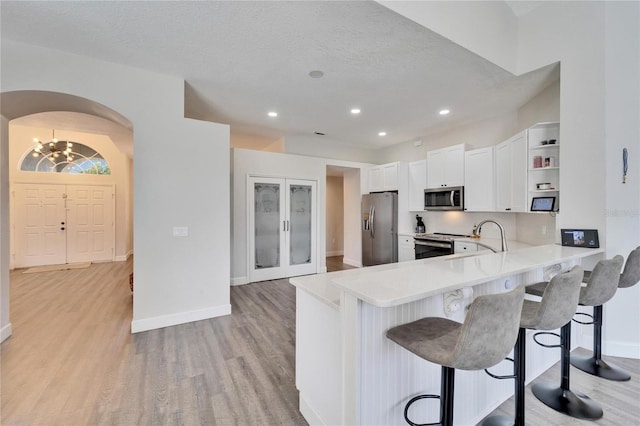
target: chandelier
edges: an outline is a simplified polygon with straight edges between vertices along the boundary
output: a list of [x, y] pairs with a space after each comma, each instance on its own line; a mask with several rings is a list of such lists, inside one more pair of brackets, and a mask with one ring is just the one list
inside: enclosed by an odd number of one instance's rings
[[36, 157], [40, 156], [58, 158], [65, 155], [67, 163], [73, 161], [72, 150], [73, 143], [69, 141], [60, 141], [55, 138], [55, 130], [52, 130], [52, 138], [49, 142], [44, 142], [35, 137], [33, 140], [37, 145], [33, 148], [33, 156]]

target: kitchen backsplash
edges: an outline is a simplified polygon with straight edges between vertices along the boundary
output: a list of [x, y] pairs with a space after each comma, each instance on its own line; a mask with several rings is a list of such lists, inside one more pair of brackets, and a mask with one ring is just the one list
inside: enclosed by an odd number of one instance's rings
[[[424, 219], [427, 233], [439, 232], [461, 234], [471, 234], [474, 226], [483, 220], [490, 219], [495, 220], [503, 226], [508, 240], [515, 240], [530, 244], [537, 245], [552, 243], [556, 242], [555, 218], [547, 214], [505, 213], [489, 212], [485, 213], [450, 211], [440, 212], [425, 211], [417, 213]], [[497, 226], [487, 223], [482, 230], [482, 236], [492, 238], [500, 238], [500, 233]], [[410, 221], [412, 228], [409, 232], [415, 232], [416, 212], [412, 212]]]

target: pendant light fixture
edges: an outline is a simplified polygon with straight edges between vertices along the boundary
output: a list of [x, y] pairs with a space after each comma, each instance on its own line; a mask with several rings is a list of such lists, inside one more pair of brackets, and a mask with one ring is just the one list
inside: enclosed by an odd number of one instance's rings
[[37, 157], [41, 155], [45, 157], [49, 156], [57, 159], [62, 155], [66, 157], [66, 161], [70, 163], [73, 159], [72, 150], [73, 143], [69, 141], [59, 141], [55, 137], [55, 130], [52, 130], [52, 138], [49, 142], [44, 142], [35, 137], [33, 140], [37, 145], [33, 148], [33, 156]]

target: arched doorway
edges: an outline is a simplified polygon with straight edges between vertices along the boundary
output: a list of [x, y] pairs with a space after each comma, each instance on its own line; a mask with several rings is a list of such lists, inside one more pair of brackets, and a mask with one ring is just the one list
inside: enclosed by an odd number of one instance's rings
[[11, 236], [10, 215], [9, 170], [18, 166], [9, 162], [9, 147], [11, 142], [9, 129], [13, 121], [34, 126], [66, 128], [70, 131], [103, 134], [110, 138], [127, 160], [124, 160], [129, 171], [127, 178], [129, 191], [122, 191], [122, 200], [126, 207], [120, 215], [120, 220], [127, 224], [128, 228], [125, 232], [124, 253], [121, 249], [118, 260], [125, 260], [132, 252], [132, 236], [133, 197], [132, 193], [133, 129], [132, 123], [119, 113], [105, 106], [85, 98], [62, 93], [39, 91], [16, 91], [1, 93], [2, 99], [1, 108], [0, 155], [0, 232], [3, 237], [0, 246], [0, 342], [12, 334], [9, 307], [9, 269], [11, 262], [10, 239], [5, 236]]

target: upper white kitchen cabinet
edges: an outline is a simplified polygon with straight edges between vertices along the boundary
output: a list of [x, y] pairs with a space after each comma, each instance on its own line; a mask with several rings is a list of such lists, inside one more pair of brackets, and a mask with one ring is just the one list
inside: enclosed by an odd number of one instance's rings
[[448, 147], [427, 152], [427, 188], [437, 188], [451, 186], [463, 186], [465, 181], [464, 176], [464, 164], [465, 156], [464, 143]]
[[[399, 175], [401, 168], [399, 162], [390, 163], [371, 167], [369, 170], [369, 192], [395, 191], [399, 190], [400, 182], [401, 180]], [[406, 169], [406, 162], [405, 167]]]
[[495, 147], [496, 195], [496, 211], [520, 212], [524, 212], [528, 211], [527, 200], [527, 156], [528, 152], [527, 145], [527, 130], [521, 132], [504, 142]]
[[424, 211], [424, 191], [427, 187], [427, 160], [420, 160], [408, 163], [408, 195], [409, 211]]
[[494, 147], [488, 147], [465, 152], [464, 171], [465, 180], [464, 207], [465, 211], [478, 211], [483, 212], [495, 210], [494, 195]]

